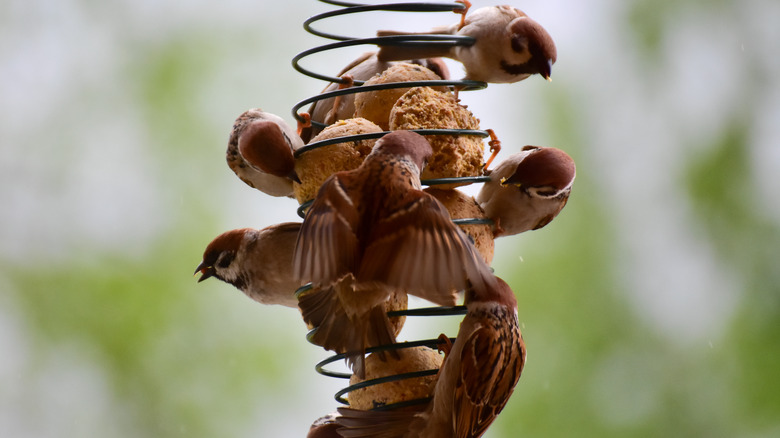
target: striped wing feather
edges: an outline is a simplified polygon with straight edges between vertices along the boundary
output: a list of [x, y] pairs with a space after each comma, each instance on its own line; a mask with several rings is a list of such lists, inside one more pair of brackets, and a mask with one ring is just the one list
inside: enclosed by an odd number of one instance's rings
[[[299, 307], [305, 322], [315, 328], [309, 337], [311, 342], [328, 350], [346, 354], [348, 363], [355, 373], [362, 378], [365, 374], [364, 361], [365, 348], [395, 343], [395, 336], [384, 306], [390, 293], [382, 290], [354, 292], [353, 287], [353, 278], [349, 275], [335, 283], [303, 294], [299, 299]], [[359, 307], [351, 303], [357, 299], [367, 302]]]
[[460, 380], [454, 394], [454, 415], [453, 420], [456, 426], [457, 438], [472, 438], [482, 436], [505, 406], [519, 379], [524, 360], [524, 346], [517, 330], [512, 329], [508, 321], [487, 320], [467, 339], [461, 354]]
[[336, 418], [337, 423], [345, 428], [338, 430], [342, 437], [357, 438], [401, 438], [407, 435], [410, 423], [415, 419], [415, 415], [425, 409], [426, 405], [404, 410], [375, 411], [371, 410], [366, 411], [349, 408], [337, 408], [341, 416]]
[[293, 259], [294, 274], [296, 278], [305, 281], [311, 281], [315, 284], [328, 284], [354, 271], [358, 256], [358, 242], [356, 231], [359, 221], [359, 215], [350, 196], [350, 188], [346, 186], [340, 178], [341, 174], [334, 174], [324, 182], [306, 216], [299, 233]]
[[413, 189], [407, 193], [396, 211], [375, 223], [369, 236], [358, 275], [358, 280], [367, 282], [374, 281], [388, 284], [440, 305], [454, 305], [456, 301], [456, 291], [467, 288], [469, 279], [473, 284], [483, 284], [493, 277], [489, 269], [467, 237], [451, 220], [447, 210], [431, 195]]

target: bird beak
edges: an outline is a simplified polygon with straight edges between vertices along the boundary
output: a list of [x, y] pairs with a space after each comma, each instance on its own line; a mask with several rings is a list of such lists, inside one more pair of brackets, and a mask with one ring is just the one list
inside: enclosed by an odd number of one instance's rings
[[552, 82], [551, 76], [551, 72], [553, 61], [552, 59], [547, 59], [545, 63], [543, 63], [543, 68], [541, 74], [548, 82]]
[[288, 178], [295, 182], [299, 184], [302, 184], [300, 179], [295, 170], [292, 170], [290, 174], [289, 173]]
[[214, 267], [210, 266], [206, 266], [204, 262], [201, 262], [196, 269], [193, 275], [197, 275], [199, 273], [203, 274], [198, 280], [199, 283], [215, 275], [216, 271]]

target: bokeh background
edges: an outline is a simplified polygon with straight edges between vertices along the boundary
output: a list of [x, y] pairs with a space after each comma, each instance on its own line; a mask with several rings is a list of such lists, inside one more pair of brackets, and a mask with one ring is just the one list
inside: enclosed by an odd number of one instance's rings
[[[296, 220], [294, 200], [270, 198], [240, 183], [224, 163], [224, 149], [233, 119], [247, 108], [260, 107], [292, 121], [290, 108], [325, 85], [293, 71], [289, 60], [300, 50], [328, 42], [301, 30], [305, 17], [334, 8], [314, 1], [164, 1], [5, 0], [0, 11], [0, 437], [304, 437], [311, 421], [337, 407], [331, 396], [344, 382], [315, 374], [313, 364], [328, 354], [304, 341], [305, 330], [295, 309], [259, 305], [215, 279], [197, 285], [192, 274], [208, 241], [226, 229]], [[462, 94], [463, 103], [504, 141], [503, 157], [528, 144], [562, 147], [576, 159], [578, 175], [569, 205], [546, 229], [498, 240], [494, 268], [515, 290], [530, 358], [517, 390], [487, 437], [602, 437], [645, 436], [780, 437], [780, 120], [780, 3], [774, 0], [598, 0], [594, 1], [530, 0], [512, 3], [543, 24], [557, 41], [559, 55], [550, 84], [539, 78]], [[324, 22], [319, 27], [355, 36], [370, 36], [376, 28], [422, 29], [457, 19], [451, 14], [384, 14]], [[367, 47], [309, 58], [306, 65], [333, 74]], [[422, 321], [405, 336], [412, 338], [457, 331], [457, 321]]]

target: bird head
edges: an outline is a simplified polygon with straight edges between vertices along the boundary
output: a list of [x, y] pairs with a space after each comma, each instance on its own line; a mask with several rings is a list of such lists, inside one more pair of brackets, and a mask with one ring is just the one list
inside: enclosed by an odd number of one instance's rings
[[254, 120], [246, 124], [238, 139], [238, 150], [242, 157], [252, 166], [268, 174], [288, 178], [299, 183], [301, 182], [294, 170], [295, 162], [293, 151], [294, 147], [293, 140], [281, 127], [279, 123], [286, 123], [281, 119], [269, 119], [270, 114], [264, 113], [265, 117]]
[[429, 158], [433, 155], [432, 146], [425, 137], [412, 131], [399, 130], [390, 132], [377, 141], [374, 147], [373, 151], [377, 153], [383, 153], [406, 157], [416, 164], [421, 173]]
[[549, 147], [525, 146], [522, 150], [526, 155], [519, 163], [511, 175], [501, 181], [502, 185], [511, 184], [537, 196], [546, 198], [555, 197], [570, 189], [576, 175], [576, 169], [574, 161], [570, 156], [560, 149]]
[[196, 269], [193, 275], [202, 274], [198, 281], [200, 282], [212, 277], [215, 277], [240, 289], [245, 285], [244, 275], [238, 262], [237, 259], [244, 245], [244, 239], [249, 229], [239, 229], [226, 232], [216, 237], [207, 247], [204, 252], [203, 259]]
[[531, 74], [539, 74], [545, 79], [550, 80], [552, 65], [557, 61], [557, 50], [554, 41], [547, 31], [537, 22], [526, 16], [514, 19], [509, 25], [511, 36], [511, 45], [514, 52], [527, 60], [523, 65], [524, 73]]

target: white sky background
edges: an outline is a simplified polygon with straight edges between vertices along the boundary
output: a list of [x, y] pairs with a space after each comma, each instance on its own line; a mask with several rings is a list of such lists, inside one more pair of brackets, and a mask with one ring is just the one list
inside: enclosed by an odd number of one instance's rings
[[[294, 200], [265, 198], [238, 182], [224, 164], [224, 146], [234, 117], [255, 105], [291, 121], [291, 105], [320, 90], [323, 84], [294, 72], [289, 61], [296, 52], [327, 41], [305, 34], [299, 23], [307, 16], [333, 8], [313, 1], [229, 1], [225, 2], [119, 1], [98, 5], [72, 0], [31, 1], [9, 0], [0, 7], [0, 260], [15, 264], [31, 261], [61, 263], [75, 250], [128, 252], [142, 257], [149, 244], [186, 215], [187, 201], [193, 191], [209, 196], [223, 213], [224, 229], [296, 220]], [[526, 144], [555, 146], [539, 105], [559, 86], [574, 94], [588, 134], [577, 148], [578, 174], [590, 173], [616, 221], [624, 286], [640, 318], [683, 345], [716, 340], [738, 297], [742, 280], [714, 257], [709, 244], [698, 235], [685, 199], [672, 177], [697, 150], [681, 150], [694, 139], [716, 138], [728, 118], [742, 107], [756, 107], [751, 144], [760, 199], [778, 200], [780, 164], [780, 57], [780, 3], [768, 0], [743, 2], [738, 6], [701, 15], [701, 8], [684, 8], [663, 38], [659, 72], [648, 75], [628, 39], [622, 0], [576, 1], [528, 1], [516, 5], [545, 26], [556, 41], [559, 55], [550, 84], [536, 77], [515, 85], [492, 85], [485, 91], [464, 93], [461, 97], [486, 128], [495, 128], [505, 146], [504, 156]], [[161, 188], [167, 167], [149, 152], [166, 146], [148, 130], [136, 92], [126, 84], [128, 63], [144, 62], [142, 47], [151, 47], [194, 30], [214, 33], [222, 57], [214, 73], [189, 103], [225, 141], [213, 145], [216, 168], [203, 171], [215, 179], [196, 189]], [[39, 369], [42, 387], [29, 389], [39, 400], [40, 419], [59, 418], [64, 403], [43, 388], [49, 380], [84, 386], [83, 396], [98, 407], [83, 413], [90, 422], [105, 415], [102, 406], [121, 403], [108, 394], [100, 373], [87, 359], [65, 352], [51, 352], [52, 360], [64, 360], [65, 366]], [[11, 317], [13, 304], [4, 299], [0, 316], [0, 350], [17, 352], [13, 361], [1, 360], [0, 420], [16, 436], [54, 436], [63, 430], [8, 419], [22, 388], [7, 385], [13, 369], [24, 369], [29, 348], [24, 319]], [[403, 14], [403, 21], [385, 14], [334, 29], [326, 21], [317, 26], [348, 35], [369, 36], [376, 27], [422, 29], [458, 18], [447, 14]], [[303, 61], [324, 73], [334, 73], [364, 49], [358, 48]], [[254, 32], [273, 35], [260, 52], [247, 53], [240, 39]], [[765, 202], [766, 215], [780, 221], [780, 202]], [[284, 406], [265, 406], [271, 419], [284, 417]], [[259, 425], [250, 425], [246, 436], [253, 436]], [[499, 242], [498, 251], [508, 251], [511, 245]], [[451, 73], [457, 78], [460, 68], [452, 62]], [[493, 3], [473, 0], [475, 8]]]

